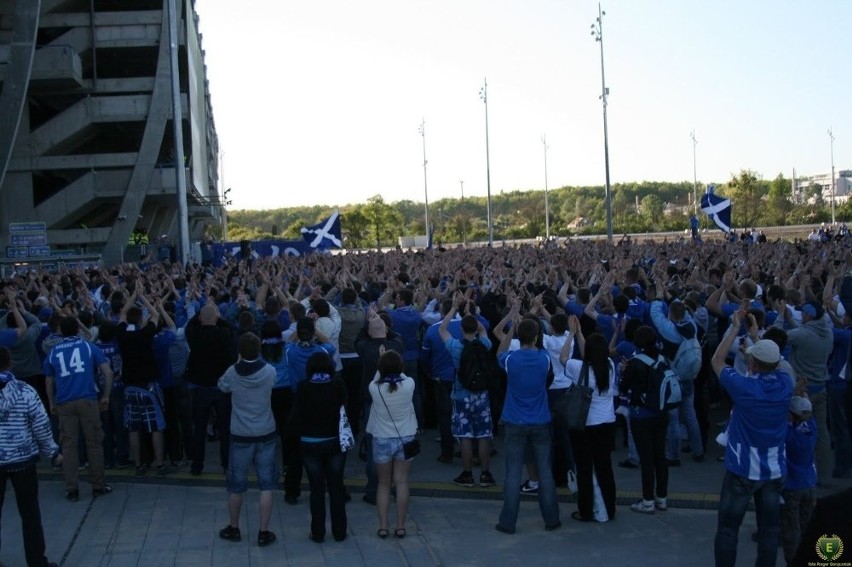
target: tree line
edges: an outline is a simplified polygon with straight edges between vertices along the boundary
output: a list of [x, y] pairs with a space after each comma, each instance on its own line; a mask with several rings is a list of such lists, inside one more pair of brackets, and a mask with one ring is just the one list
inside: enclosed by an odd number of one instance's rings
[[[395, 246], [401, 236], [426, 235], [424, 203], [408, 200], [387, 203], [379, 194], [362, 203], [334, 207], [324, 206], [294, 207], [265, 210], [244, 210], [228, 211], [228, 240], [301, 239], [300, 228], [323, 220], [336, 208], [340, 209], [345, 248], [367, 248]], [[823, 188], [818, 185], [807, 186], [801, 195], [793, 195], [791, 180], [781, 174], [768, 181], [752, 170], [742, 170], [725, 183], [716, 185], [716, 193], [733, 200], [732, 219], [734, 228], [792, 225], [827, 222], [831, 220], [830, 203], [823, 198]], [[689, 226], [688, 220], [693, 211], [693, 182], [643, 182], [616, 184], [612, 187], [613, 230], [614, 234], [683, 230]], [[601, 186], [566, 187], [550, 189], [547, 194], [551, 236], [560, 237], [606, 233], [605, 189]], [[546, 234], [545, 199], [543, 190], [513, 190], [491, 195], [494, 240], [535, 238]], [[430, 203], [429, 216], [434, 241], [447, 243], [487, 241], [487, 197], [442, 198]], [[842, 219], [852, 217], [852, 202], [836, 207], [836, 217]], [[700, 211], [700, 200], [705, 185], [698, 184], [699, 218], [703, 226], [711, 226], [710, 220]], [[222, 238], [221, 230], [211, 226], [210, 237]]]

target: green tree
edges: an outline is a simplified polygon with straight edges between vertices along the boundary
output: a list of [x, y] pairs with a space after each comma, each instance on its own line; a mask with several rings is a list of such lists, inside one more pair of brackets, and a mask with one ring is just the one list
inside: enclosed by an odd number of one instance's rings
[[401, 234], [400, 227], [403, 227], [403, 215], [390, 205], [386, 204], [380, 194], [369, 199], [367, 204], [362, 209], [362, 213], [366, 218], [373, 237], [374, 236], [377, 249], [382, 248], [382, 242], [388, 243], [392, 241]]
[[780, 174], [770, 182], [767, 199], [766, 216], [767, 224], [774, 225], [780, 225], [785, 224], [788, 214], [793, 209], [793, 204], [790, 199], [792, 191], [791, 181]]
[[655, 194], [645, 195], [640, 202], [640, 214], [650, 226], [657, 226], [661, 221], [663, 216], [664, 204], [661, 198]]
[[762, 200], [764, 193], [762, 186], [756, 173], [751, 170], [743, 170], [729, 181], [726, 188], [726, 196], [731, 198], [732, 204], [733, 222], [735, 226], [746, 227], [756, 226], [761, 215]]

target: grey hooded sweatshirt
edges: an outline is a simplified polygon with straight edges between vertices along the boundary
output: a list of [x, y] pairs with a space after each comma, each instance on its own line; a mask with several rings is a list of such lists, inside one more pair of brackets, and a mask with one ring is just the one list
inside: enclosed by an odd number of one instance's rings
[[272, 366], [260, 360], [248, 361], [240, 360], [225, 371], [218, 381], [218, 388], [224, 392], [232, 394], [232, 406], [230, 430], [232, 440], [240, 442], [253, 442], [265, 440], [275, 435], [276, 427], [271, 407], [271, 392], [276, 379], [276, 372]]
[[[827, 362], [833, 347], [833, 339], [832, 324], [828, 315], [824, 314], [822, 318], [809, 321], [788, 330], [788, 344], [791, 348], [789, 360], [799, 379], [806, 378], [809, 383], [825, 383], [829, 377]], [[779, 317], [778, 322], [783, 318]]]

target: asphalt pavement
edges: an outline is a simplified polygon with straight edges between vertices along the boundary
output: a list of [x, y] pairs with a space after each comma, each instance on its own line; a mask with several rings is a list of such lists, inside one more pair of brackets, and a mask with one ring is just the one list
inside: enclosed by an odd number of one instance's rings
[[[190, 476], [187, 468], [163, 479], [151, 474], [137, 481], [129, 470], [107, 471], [114, 493], [92, 500], [85, 472], [81, 477], [81, 500], [75, 504], [65, 500], [61, 474], [44, 465], [40, 469], [41, 506], [49, 559], [65, 566], [146, 566], [382, 565], [511, 566], [542, 565], [579, 566], [712, 565], [718, 495], [724, 468], [714, 457], [722, 451], [713, 446], [700, 464], [684, 453], [681, 467], [670, 469], [669, 510], [651, 515], [634, 514], [627, 506], [639, 498], [639, 471], [615, 466], [627, 453], [621, 446], [613, 455], [619, 504], [615, 519], [607, 523], [580, 523], [570, 518], [577, 505], [566, 489], [559, 489], [562, 527], [552, 532], [545, 531], [535, 496], [524, 496], [516, 533], [508, 536], [494, 530], [501, 506], [503, 462], [500, 438], [496, 442], [497, 452], [490, 467], [499, 485], [492, 488], [461, 488], [450, 482], [461, 470], [460, 458], [451, 465], [437, 462], [438, 448], [435, 431], [425, 431], [422, 452], [413, 463], [407, 537], [380, 539], [376, 534], [378, 523], [375, 507], [360, 500], [365, 480], [364, 465], [354, 452], [348, 457], [346, 477], [353, 498], [347, 505], [349, 528], [346, 541], [317, 544], [308, 539], [310, 517], [307, 484], [297, 505], [285, 504], [282, 492], [276, 493], [270, 529], [279, 537], [270, 547], [257, 547], [258, 493], [253, 486], [246, 495], [240, 526], [244, 537], [238, 544], [220, 539], [217, 532], [227, 524], [227, 498], [220, 466], [211, 461], [202, 477]], [[9, 486], [2, 515], [1, 566], [25, 565], [20, 523]], [[753, 565], [757, 549], [749, 537], [756, 525], [753, 512], [747, 514], [740, 532], [738, 564]], [[849, 487], [852, 481], [836, 481], [820, 495]], [[218, 455], [215, 444], [208, 444], [208, 456]], [[784, 564], [779, 548], [778, 566]], [[391, 505], [391, 523], [396, 517]]]

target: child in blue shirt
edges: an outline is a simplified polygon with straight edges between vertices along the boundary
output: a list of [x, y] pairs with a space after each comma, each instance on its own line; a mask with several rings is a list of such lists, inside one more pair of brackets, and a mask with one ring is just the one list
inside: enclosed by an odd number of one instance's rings
[[812, 416], [812, 404], [807, 398], [796, 396], [791, 398], [790, 415], [785, 446], [787, 462], [787, 473], [783, 495], [781, 526], [781, 536], [785, 560], [790, 564], [800, 543], [801, 535], [807, 524], [815, 505], [816, 497], [817, 470], [814, 461], [817, 433], [815, 420]]

